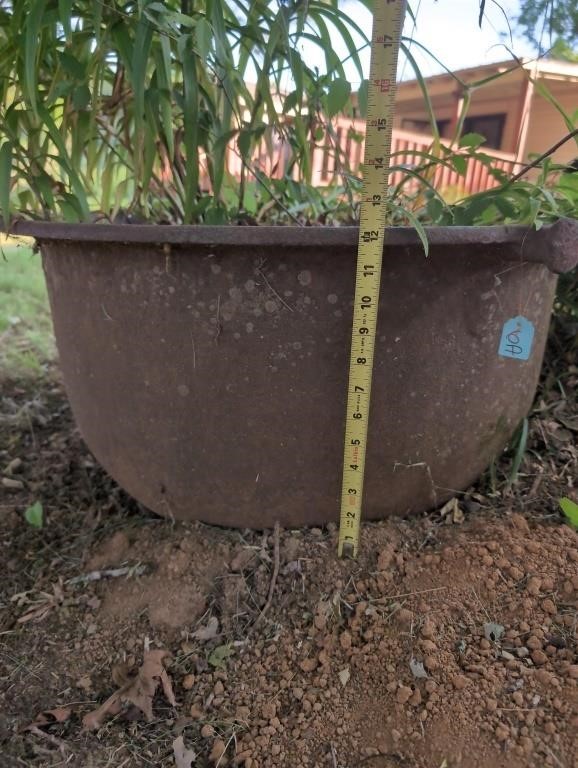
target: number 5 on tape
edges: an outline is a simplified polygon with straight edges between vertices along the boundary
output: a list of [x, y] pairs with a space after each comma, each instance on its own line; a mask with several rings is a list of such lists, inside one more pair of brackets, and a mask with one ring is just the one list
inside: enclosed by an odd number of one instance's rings
[[525, 361], [529, 359], [531, 352], [534, 336], [534, 326], [530, 321], [522, 316], [517, 317], [507, 320], [503, 327], [498, 353], [500, 356]]

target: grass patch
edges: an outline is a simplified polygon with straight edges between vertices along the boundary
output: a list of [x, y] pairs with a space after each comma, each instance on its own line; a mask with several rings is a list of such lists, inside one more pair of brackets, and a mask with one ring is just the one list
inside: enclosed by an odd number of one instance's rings
[[35, 254], [29, 245], [15, 244], [11, 241], [0, 246], [0, 376], [37, 375], [43, 372], [48, 364], [56, 357], [47, 293], [39, 254]]

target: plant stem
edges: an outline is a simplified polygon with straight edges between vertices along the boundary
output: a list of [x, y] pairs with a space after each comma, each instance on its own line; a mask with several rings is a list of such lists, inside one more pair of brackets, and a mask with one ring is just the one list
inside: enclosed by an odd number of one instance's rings
[[507, 184], [511, 184], [517, 181], [525, 175], [531, 169], [538, 166], [545, 159], [552, 155], [554, 152], [571, 139], [578, 136], [578, 128], [575, 129], [566, 134], [562, 139], [552, 146], [545, 152], [525, 167], [511, 178]]

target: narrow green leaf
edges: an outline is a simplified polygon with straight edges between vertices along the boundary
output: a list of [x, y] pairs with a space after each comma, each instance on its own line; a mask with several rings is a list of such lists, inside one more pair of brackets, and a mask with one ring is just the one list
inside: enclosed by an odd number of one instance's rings
[[159, 87], [160, 119], [169, 155], [171, 162], [174, 158], [174, 127], [171, 95], [172, 91], [172, 62], [170, 46], [170, 42], [166, 36], [161, 35], [160, 40], [160, 49], [157, 49], [157, 66], [155, 71]]
[[2, 219], [2, 224], [5, 230], [8, 230], [10, 223], [10, 196], [14, 142], [10, 141], [6, 141], [0, 148], [0, 219]]
[[55, 158], [67, 174], [81, 209], [83, 218], [88, 219], [90, 214], [84, 185], [70, 161], [65, 143], [52, 117], [46, 108], [42, 107], [38, 107], [38, 114], [58, 152], [58, 156]]
[[67, 42], [71, 43], [72, 33], [71, 21], [72, 17], [72, 0], [58, 0], [58, 7], [59, 21], [62, 25]]
[[193, 207], [199, 190], [199, 146], [198, 142], [199, 126], [198, 84], [195, 58], [192, 48], [192, 39], [190, 35], [184, 35], [179, 39], [178, 44], [183, 70], [184, 110], [183, 118], [184, 128], [184, 139], [186, 155], [186, 181], [184, 215], [185, 223], [191, 223]]
[[40, 48], [40, 39], [43, 17], [45, 9], [46, 0], [31, 0], [30, 5], [30, 14], [26, 17], [24, 43], [24, 70], [25, 94], [30, 105], [35, 114], [37, 111], [37, 92], [38, 88], [37, 73], [37, 59]]
[[527, 418], [524, 418], [517, 443], [515, 456], [514, 457], [508, 479], [508, 488], [516, 481], [523, 458], [527, 448], [528, 430], [529, 426]]
[[25, 520], [33, 527], [40, 529], [43, 527], [44, 521], [43, 506], [38, 500], [35, 503], [27, 508], [24, 513]]
[[397, 205], [393, 206], [404, 216], [408, 219], [411, 224], [415, 229], [421, 241], [426, 258], [429, 254], [429, 243], [427, 238], [427, 234], [423, 225], [412, 211], [404, 209], [403, 207]]
[[195, 29], [195, 44], [196, 50], [201, 59], [205, 61], [208, 59], [211, 48], [212, 36], [212, 30], [210, 24], [203, 18], [198, 20]]
[[145, 106], [145, 89], [147, 77], [147, 66], [152, 39], [153, 27], [142, 18], [138, 24], [134, 44], [132, 60], [132, 71], [131, 75], [134, 97], [135, 143], [135, 172], [137, 176], [141, 158], [143, 143], [144, 120]]

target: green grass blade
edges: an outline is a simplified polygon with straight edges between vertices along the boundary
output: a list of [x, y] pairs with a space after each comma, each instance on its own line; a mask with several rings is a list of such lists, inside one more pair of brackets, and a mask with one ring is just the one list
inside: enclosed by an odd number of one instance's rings
[[508, 477], [507, 488], [511, 487], [516, 480], [526, 451], [529, 426], [528, 418], [524, 418], [520, 431], [512, 466]]

